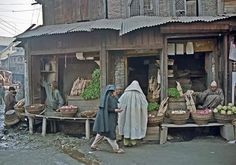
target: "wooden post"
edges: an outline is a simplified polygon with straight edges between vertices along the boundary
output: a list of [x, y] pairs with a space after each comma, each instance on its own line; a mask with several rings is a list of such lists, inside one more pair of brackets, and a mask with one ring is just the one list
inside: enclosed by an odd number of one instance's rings
[[42, 136], [45, 136], [46, 134], [46, 126], [47, 124], [46, 117], [43, 117], [42, 128]]
[[161, 100], [162, 100], [167, 97], [168, 81], [168, 63], [167, 46], [167, 38], [165, 37], [163, 37], [163, 47], [160, 59], [161, 63], [160, 67], [161, 81]]
[[166, 143], [167, 139], [168, 131], [168, 127], [162, 127], [161, 125], [160, 130], [160, 144], [162, 144]]
[[33, 134], [33, 118], [30, 116], [28, 116], [29, 124], [29, 133], [32, 134]]
[[85, 127], [86, 135], [86, 139], [89, 139], [90, 137], [90, 123], [89, 119], [86, 119]]
[[106, 41], [104, 37], [106, 35], [102, 35], [105, 33], [101, 32], [101, 41], [100, 56], [100, 64], [101, 62], [100, 66], [101, 80], [101, 93], [103, 89], [104, 89], [107, 84], [107, 67], [108, 63], [107, 62], [108, 56], [106, 48]]
[[26, 60], [25, 75], [25, 86], [24, 84], [25, 92], [25, 105], [29, 105], [32, 101], [31, 99], [33, 98], [31, 97], [32, 98], [29, 97], [33, 95], [30, 95], [30, 89], [32, 85], [30, 84], [32, 84], [30, 80], [31, 80], [31, 75], [30, 77], [31, 69], [31, 61], [30, 50], [29, 41], [24, 45], [25, 53]]
[[225, 103], [226, 105], [228, 102], [228, 86], [227, 88], [228, 84], [228, 36], [226, 33], [224, 36], [224, 45], [223, 43], [224, 47], [224, 51], [223, 55], [224, 53], [223, 59], [224, 57], [224, 83], [223, 81], [224, 87]]

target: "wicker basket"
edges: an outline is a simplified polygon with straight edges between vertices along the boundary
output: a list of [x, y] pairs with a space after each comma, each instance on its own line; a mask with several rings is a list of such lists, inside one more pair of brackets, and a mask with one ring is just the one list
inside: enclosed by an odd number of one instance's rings
[[218, 113], [214, 113], [214, 116], [218, 123], [231, 123], [232, 121], [235, 117], [235, 115], [231, 114], [233, 115], [225, 115]]
[[210, 112], [207, 114], [200, 114], [192, 112], [191, 114], [192, 118], [196, 124], [201, 125], [207, 124], [212, 117], [212, 113]]
[[164, 115], [158, 116], [157, 116], [155, 112], [155, 114], [153, 113], [148, 113], [152, 115], [153, 116], [148, 115], [148, 124], [146, 124], [150, 127], [155, 127], [159, 125], [163, 122], [164, 118]]
[[169, 117], [174, 124], [180, 125], [185, 124], [188, 119], [189, 119], [190, 113], [189, 111], [185, 111], [187, 112], [183, 114], [177, 114], [169, 113]]
[[92, 118], [96, 117], [97, 110], [87, 110], [89, 111], [84, 111], [80, 113], [80, 116], [83, 117], [88, 118]]
[[31, 104], [33, 105], [29, 105], [25, 107], [25, 109], [28, 113], [35, 114], [39, 114], [44, 110], [45, 106], [42, 104]]
[[60, 112], [63, 117], [74, 117], [76, 114], [78, 109], [76, 108], [71, 108], [67, 109], [60, 109]]
[[23, 122], [25, 117], [24, 116], [20, 116], [22, 115], [20, 114], [25, 112], [25, 108], [22, 106], [23, 107], [19, 107], [15, 106], [14, 108], [16, 112], [16, 115], [20, 118], [21, 122], [22, 120]]
[[236, 118], [232, 120], [232, 125], [236, 126]]

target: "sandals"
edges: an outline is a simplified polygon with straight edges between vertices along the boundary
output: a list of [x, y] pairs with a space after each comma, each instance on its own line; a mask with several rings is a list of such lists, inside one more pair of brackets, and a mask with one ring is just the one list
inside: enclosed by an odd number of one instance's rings
[[122, 154], [126, 152], [124, 150], [120, 148], [121, 149], [116, 149], [112, 150], [115, 152], [113, 153]]

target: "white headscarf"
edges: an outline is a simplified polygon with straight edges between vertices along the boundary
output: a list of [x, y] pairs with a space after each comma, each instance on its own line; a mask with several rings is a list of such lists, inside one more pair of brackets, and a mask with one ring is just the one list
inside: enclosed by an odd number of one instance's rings
[[118, 122], [119, 133], [125, 137], [125, 138], [138, 139], [144, 138], [146, 134], [147, 122], [147, 109], [148, 103], [144, 94], [138, 82], [138, 81], [135, 80], [126, 88], [123, 94], [120, 98], [119, 101], [119, 107], [124, 110], [120, 113], [120, 114]]

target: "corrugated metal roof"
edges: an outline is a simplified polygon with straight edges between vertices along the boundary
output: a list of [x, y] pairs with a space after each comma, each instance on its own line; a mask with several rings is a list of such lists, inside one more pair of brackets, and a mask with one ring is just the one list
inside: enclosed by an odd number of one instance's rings
[[116, 30], [120, 32], [120, 35], [123, 35], [135, 30], [147, 27], [150, 27], [157, 26], [169, 23], [177, 22], [182, 23], [203, 22], [211, 22], [226, 19], [236, 15], [231, 15], [229, 16], [220, 16], [212, 17], [214, 16], [194, 17], [168, 17], [146, 16], [140, 16], [132, 17], [124, 19], [104, 19], [93, 21], [86, 22], [82, 22], [67, 24], [61, 24], [44, 26], [40, 26], [36, 28], [29, 31], [23, 33], [17, 36], [18, 39], [23, 38], [42, 36], [44, 35], [63, 34], [73, 32], [79, 32], [83, 31], [88, 32], [92, 31], [96, 29], [109, 29]]

